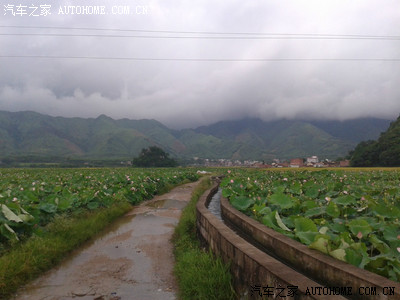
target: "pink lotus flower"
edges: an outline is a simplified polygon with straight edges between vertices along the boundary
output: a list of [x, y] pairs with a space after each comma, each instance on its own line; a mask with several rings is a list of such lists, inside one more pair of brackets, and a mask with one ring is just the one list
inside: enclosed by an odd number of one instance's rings
[[360, 240], [363, 236], [362, 232], [358, 232], [357, 236]]
[[229, 181], [232, 183], [234, 183], [234, 180], [232, 179]]

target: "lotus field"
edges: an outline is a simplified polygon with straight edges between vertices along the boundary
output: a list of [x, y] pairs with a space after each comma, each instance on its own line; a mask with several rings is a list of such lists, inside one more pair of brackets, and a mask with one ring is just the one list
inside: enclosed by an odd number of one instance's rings
[[226, 176], [221, 184], [223, 191], [223, 196], [228, 198], [234, 207], [269, 227], [314, 249], [341, 260], [384, 276], [395, 281], [400, 281], [400, 171], [396, 170], [361, 169], [357, 170], [322, 170], [318, 171], [296, 170], [257, 171], [236, 169], [227, 171]]
[[67, 216], [89, 210], [94, 210], [104, 207], [109, 207], [115, 203], [125, 201], [135, 204], [150, 198], [170, 185], [178, 184], [188, 180], [193, 181], [199, 178], [194, 170], [184, 169], [153, 169], [147, 170], [123, 168], [119, 169], [0, 169], [0, 252], [5, 249], [7, 245], [13, 244], [32, 235], [40, 235], [46, 225], [59, 215]]

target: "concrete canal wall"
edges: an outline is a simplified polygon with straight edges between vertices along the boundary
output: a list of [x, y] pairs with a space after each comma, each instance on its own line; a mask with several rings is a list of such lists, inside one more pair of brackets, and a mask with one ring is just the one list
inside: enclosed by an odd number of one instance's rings
[[[208, 190], [199, 200], [197, 204], [197, 228], [200, 239], [210, 247], [214, 253], [222, 258], [224, 262], [230, 263], [231, 271], [234, 276], [234, 281], [236, 292], [245, 299], [279, 298], [284, 296], [288, 299], [345, 299], [344, 297], [335, 295], [335, 291], [327, 291], [330, 295], [322, 295], [323, 286], [319, 284], [265, 253], [249, 243], [238, 235], [209, 211], [207, 205], [218, 188], [216, 184], [212, 189]], [[296, 297], [291, 298], [292, 295]]]
[[384, 277], [333, 258], [318, 251], [313, 250], [302, 244], [269, 228], [240, 212], [231, 206], [228, 199], [221, 197], [221, 213], [223, 219], [239, 232], [248, 237], [251, 243], [255, 243], [278, 258], [307, 276], [317, 279], [327, 285], [335, 287], [347, 288], [351, 287], [352, 293], [348, 298], [357, 299], [400, 299], [400, 284]]

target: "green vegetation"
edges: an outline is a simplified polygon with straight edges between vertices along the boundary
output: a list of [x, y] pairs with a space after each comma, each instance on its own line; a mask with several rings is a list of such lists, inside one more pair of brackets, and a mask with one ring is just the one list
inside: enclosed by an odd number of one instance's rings
[[371, 141], [365, 141], [361, 142], [356, 146], [355, 150], [350, 152], [351, 160], [351, 165], [355, 167], [368, 167], [377, 166], [379, 161], [379, 155], [377, 149], [377, 142], [375, 141], [369, 140]]
[[219, 299], [224, 300], [231, 299], [235, 299], [235, 296], [232, 285], [232, 278], [229, 272], [229, 267], [222, 262], [220, 258], [215, 258], [211, 252], [205, 252], [201, 247], [196, 235], [196, 204], [199, 198], [210, 186], [209, 178], [204, 178], [192, 194], [192, 199], [183, 211], [180, 221], [175, 230], [173, 241], [175, 245], [175, 251], [176, 262], [174, 271], [177, 278], [180, 291], [179, 295], [181, 299]]
[[173, 167], [177, 166], [177, 162], [173, 159], [169, 157], [169, 154], [164, 151], [164, 150], [160, 148], [155, 146], [150, 147], [142, 150], [138, 157], [133, 159], [132, 165], [136, 167], [146, 167], [144, 168], [153, 167]]
[[163, 191], [171, 185], [175, 185], [188, 180], [194, 181], [198, 179], [198, 175], [191, 169], [118, 169], [5, 169], [0, 171], [1, 180], [0, 187], [0, 251], [6, 248], [7, 243], [24, 239], [33, 234], [40, 235], [43, 226], [50, 222], [58, 215], [67, 215], [87, 210], [93, 211], [103, 207], [107, 208], [116, 203], [125, 202], [136, 204], [144, 200], [149, 199]]
[[382, 166], [386, 167], [391, 166], [400, 166], [400, 116], [396, 121], [391, 123], [387, 131], [382, 133], [377, 141], [370, 140], [362, 142], [350, 153], [351, 157], [351, 162], [353, 166], [365, 167], [378, 166]]
[[8, 297], [20, 286], [57, 263], [69, 252], [104, 228], [115, 219], [131, 209], [131, 205], [165, 192], [174, 186], [189, 181], [194, 181], [199, 178], [195, 171], [190, 169], [131, 169], [4, 169], [0, 171], [1, 180], [0, 185], [0, 299]]
[[249, 171], [237, 169], [233, 171], [228, 171], [228, 175], [221, 184], [224, 197], [228, 197], [234, 207], [269, 227], [312, 248], [320, 251], [338, 259], [379, 274], [395, 281], [400, 281], [400, 203], [399, 199], [400, 189], [399, 185], [400, 177], [400, 170], [353, 170], [349, 171], [337, 170], [308, 171], [304, 170], [296, 171]]

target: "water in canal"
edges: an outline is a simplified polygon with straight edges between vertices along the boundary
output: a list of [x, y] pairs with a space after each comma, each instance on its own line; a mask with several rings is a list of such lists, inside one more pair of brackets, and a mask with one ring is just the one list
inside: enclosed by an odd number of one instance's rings
[[220, 187], [217, 192], [212, 198], [208, 206], [208, 208], [210, 211], [212, 213], [220, 220], [222, 221], [221, 212], [220, 201], [222, 194], [222, 190]]

